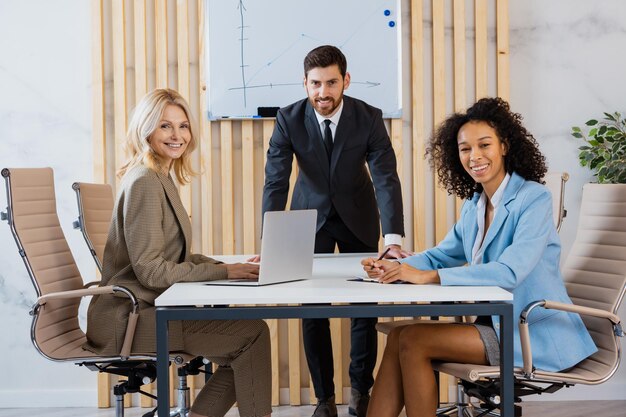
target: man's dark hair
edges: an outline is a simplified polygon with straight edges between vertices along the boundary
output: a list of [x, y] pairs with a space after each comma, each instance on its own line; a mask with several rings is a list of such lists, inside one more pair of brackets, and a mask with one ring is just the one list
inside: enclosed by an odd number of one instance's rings
[[304, 72], [306, 77], [311, 69], [319, 67], [320, 68], [325, 68], [333, 65], [337, 65], [342, 77], [345, 77], [347, 66], [347, 62], [345, 56], [337, 47], [329, 45], [323, 45], [311, 50], [304, 59]]

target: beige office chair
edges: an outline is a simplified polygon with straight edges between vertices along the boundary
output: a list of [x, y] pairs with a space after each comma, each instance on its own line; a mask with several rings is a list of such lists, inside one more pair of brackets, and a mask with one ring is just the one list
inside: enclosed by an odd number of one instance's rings
[[[156, 379], [156, 357], [152, 355], [132, 354], [131, 349], [137, 317], [138, 301], [130, 290], [121, 286], [90, 287], [83, 285], [83, 279], [76, 265], [58, 220], [52, 168], [4, 169], [0, 171], [6, 182], [7, 202], [7, 212], [2, 214], [2, 219], [8, 221], [20, 254], [37, 293], [37, 300], [30, 312], [33, 317], [31, 328], [31, 339], [38, 352], [49, 360], [60, 362], [71, 362], [95, 371], [124, 376], [128, 379], [116, 385], [113, 390], [116, 398], [116, 417], [124, 417], [123, 397], [127, 393], [139, 392], [152, 398], [156, 397], [140, 390], [141, 386]], [[130, 311], [126, 335], [122, 348], [118, 355], [107, 357], [99, 356], [82, 348], [87, 336], [79, 326], [78, 311], [81, 297], [117, 293], [129, 298]], [[178, 355], [171, 358], [175, 363], [182, 364], [188, 358]], [[178, 409], [172, 415], [186, 417], [187, 410]]]
[[[520, 331], [524, 363], [523, 367], [514, 369], [516, 402], [520, 402], [522, 396], [559, 390], [576, 384], [593, 385], [607, 381], [618, 369], [621, 357], [619, 337], [624, 335], [617, 312], [626, 292], [626, 184], [586, 184], [583, 189], [583, 195], [576, 239], [562, 270], [563, 276], [568, 293], [574, 304], [566, 305], [545, 300], [539, 300], [526, 308], [520, 318]], [[546, 372], [534, 368], [532, 361], [532, 344], [528, 334], [527, 318], [536, 307], [576, 312], [580, 314], [598, 349], [596, 353], [570, 369], [562, 372]], [[444, 363], [437, 365], [437, 370], [459, 377], [464, 381], [465, 391], [479, 398], [488, 409], [495, 409], [498, 405], [497, 391], [499, 372], [498, 367], [478, 366], [463, 364]]]
[[562, 225], [563, 221], [567, 214], [567, 211], [564, 206], [565, 186], [566, 183], [569, 179], [569, 174], [566, 172], [548, 172], [544, 178], [545, 186], [551, 191], [553, 206], [553, 219], [558, 233]]
[[[527, 307], [521, 315], [519, 322], [524, 363], [523, 368], [514, 368], [515, 386], [515, 402], [521, 402], [521, 397], [534, 394], [554, 392], [562, 388], [579, 384], [590, 385], [601, 384], [613, 376], [619, 366], [621, 357], [619, 337], [624, 336], [617, 312], [626, 292], [626, 184], [587, 184], [584, 188], [576, 239], [562, 270], [567, 291], [574, 304], [570, 305], [543, 300], [538, 300]], [[537, 307], [576, 312], [580, 314], [599, 351], [567, 371], [560, 372], [547, 372], [534, 368], [532, 361], [532, 344], [528, 335], [527, 318]], [[479, 410], [467, 403], [457, 403], [453, 411], [459, 416], [483, 416], [497, 409], [499, 405], [499, 367], [456, 363], [435, 363], [435, 370], [460, 378], [463, 393], [479, 399], [483, 408]], [[521, 408], [516, 403], [516, 415], [521, 415]], [[458, 398], [464, 398], [461, 391]]]
[[76, 193], [79, 214], [78, 218], [73, 224], [74, 228], [81, 231], [87, 245], [99, 271], [102, 272], [102, 264], [104, 249], [108, 235], [108, 231], [113, 212], [114, 204], [114, 198], [112, 187], [108, 184], [96, 184], [80, 182], [75, 182], [72, 186]]
[[[75, 182], [72, 187], [76, 194], [79, 215], [77, 220], [73, 222], [73, 227], [80, 230], [99, 271], [102, 272], [104, 248], [108, 237], [108, 231], [112, 217], [115, 202], [112, 187], [108, 184], [102, 184], [79, 182]], [[200, 357], [192, 358], [185, 355], [176, 357], [177, 360], [188, 360], [184, 364], [176, 362], [177, 368], [178, 384], [176, 389], [177, 393], [177, 409], [171, 415], [186, 417], [190, 408], [190, 390], [195, 388], [195, 384], [188, 385], [188, 377], [204, 373], [207, 381], [212, 374], [211, 363], [207, 359]], [[145, 417], [151, 414], [147, 413]]]

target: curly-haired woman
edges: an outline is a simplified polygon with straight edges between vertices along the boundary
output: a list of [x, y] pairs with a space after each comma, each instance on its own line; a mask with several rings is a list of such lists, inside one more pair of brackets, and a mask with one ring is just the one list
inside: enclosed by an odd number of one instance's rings
[[[541, 183], [546, 170], [545, 160], [534, 138], [521, 124], [521, 116], [510, 111], [508, 103], [498, 98], [483, 98], [463, 113], [453, 114], [441, 124], [432, 137], [427, 152], [441, 182], [448, 192], [466, 200], [459, 220], [443, 240], [435, 247], [398, 262], [367, 258], [362, 261], [365, 271], [383, 283], [391, 283], [399, 280], [416, 284], [500, 286], [514, 294], [514, 314], [518, 315], [527, 304], [538, 299], [548, 299], [570, 303], [559, 271], [560, 243], [552, 219], [551, 194]], [[395, 328], [390, 334], [373, 390], [367, 416], [397, 416], [405, 405], [408, 417], [434, 416], [437, 403], [437, 389], [431, 361], [442, 361], [494, 365], [499, 364], [499, 317], [481, 317], [473, 324], [442, 323], [430, 324], [416, 324]], [[533, 343], [533, 362], [539, 368], [553, 372], [568, 368], [595, 352], [596, 348], [578, 314], [545, 310], [534, 313], [528, 327]], [[515, 327], [514, 344], [515, 366], [522, 366], [522, 360], [519, 333]]]

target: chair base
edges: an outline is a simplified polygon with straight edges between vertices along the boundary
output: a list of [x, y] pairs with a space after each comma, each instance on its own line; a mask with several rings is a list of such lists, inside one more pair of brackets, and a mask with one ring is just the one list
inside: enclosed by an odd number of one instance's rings
[[[169, 413], [169, 417], [188, 417], [190, 410], [190, 390], [187, 384], [187, 377], [204, 373], [208, 375], [213, 373], [199, 369], [203, 366], [209, 367], [210, 363], [202, 357], [196, 357], [183, 366], [179, 367], [177, 371], [178, 377], [177, 400], [178, 407]], [[156, 412], [157, 408], [155, 408], [151, 411], [145, 414], [141, 417], [153, 417], [157, 416]], [[116, 417], [123, 417], [123, 414], [119, 416], [116, 413]], [[157, 398], [149, 394], [152, 398], [156, 399]], [[144, 394], [141, 390], [140, 393]]]
[[[495, 400], [494, 396], [489, 394], [489, 390], [484, 390], [472, 384], [459, 380], [457, 381], [457, 402], [448, 404], [446, 406], [438, 408], [436, 412], [436, 417], [449, 417], [453, 416], [460, 417], [482, 417], [489, 416], [500, 417], [499, 404], [499, 400]], [[522, 417], [522, 410], [520, 405], [514, 403], [514, 417]], [[480, 406], [476, 406], [470, 402], [470, 396], [487, 402], [481, 402]], [[520, 402], [520, 398], [516, 398], [514, 402]], [[490, 386], [491, 390], [495, 386]]]
[[[483, 417], [487, 416], [498, 417], [501, 415], [498, 410], [481, 409], [483, 408], [476, 407], [470, 404], [454, 404], [446, 408], [438, 409], [436, 416], [439, 417]], [[521, 416], [521, 411], [519, 415], [516, 408], [515, 415], [516, 417]]]

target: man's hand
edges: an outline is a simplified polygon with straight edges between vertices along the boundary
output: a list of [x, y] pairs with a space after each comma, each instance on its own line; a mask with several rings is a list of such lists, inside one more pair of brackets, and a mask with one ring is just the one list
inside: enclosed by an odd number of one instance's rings
[[400, 259], [408, 257], [413, 255], [413, 253], [402, 249], [400, 245], [392, 244], [386, 246], [383, 251], [389, 248], [389, 252], [385, 255], [385, 259]]
[[247, 262], [260, 263], [261, 258], [260, 255], [255, 255], [250, 258], [245, 261]]
[[259, 273], [259, 265], [252, 264], [246, 263], [236, 263], [234, 264], [226, 264], [227, 273], [228, 279], [258, 279]]

